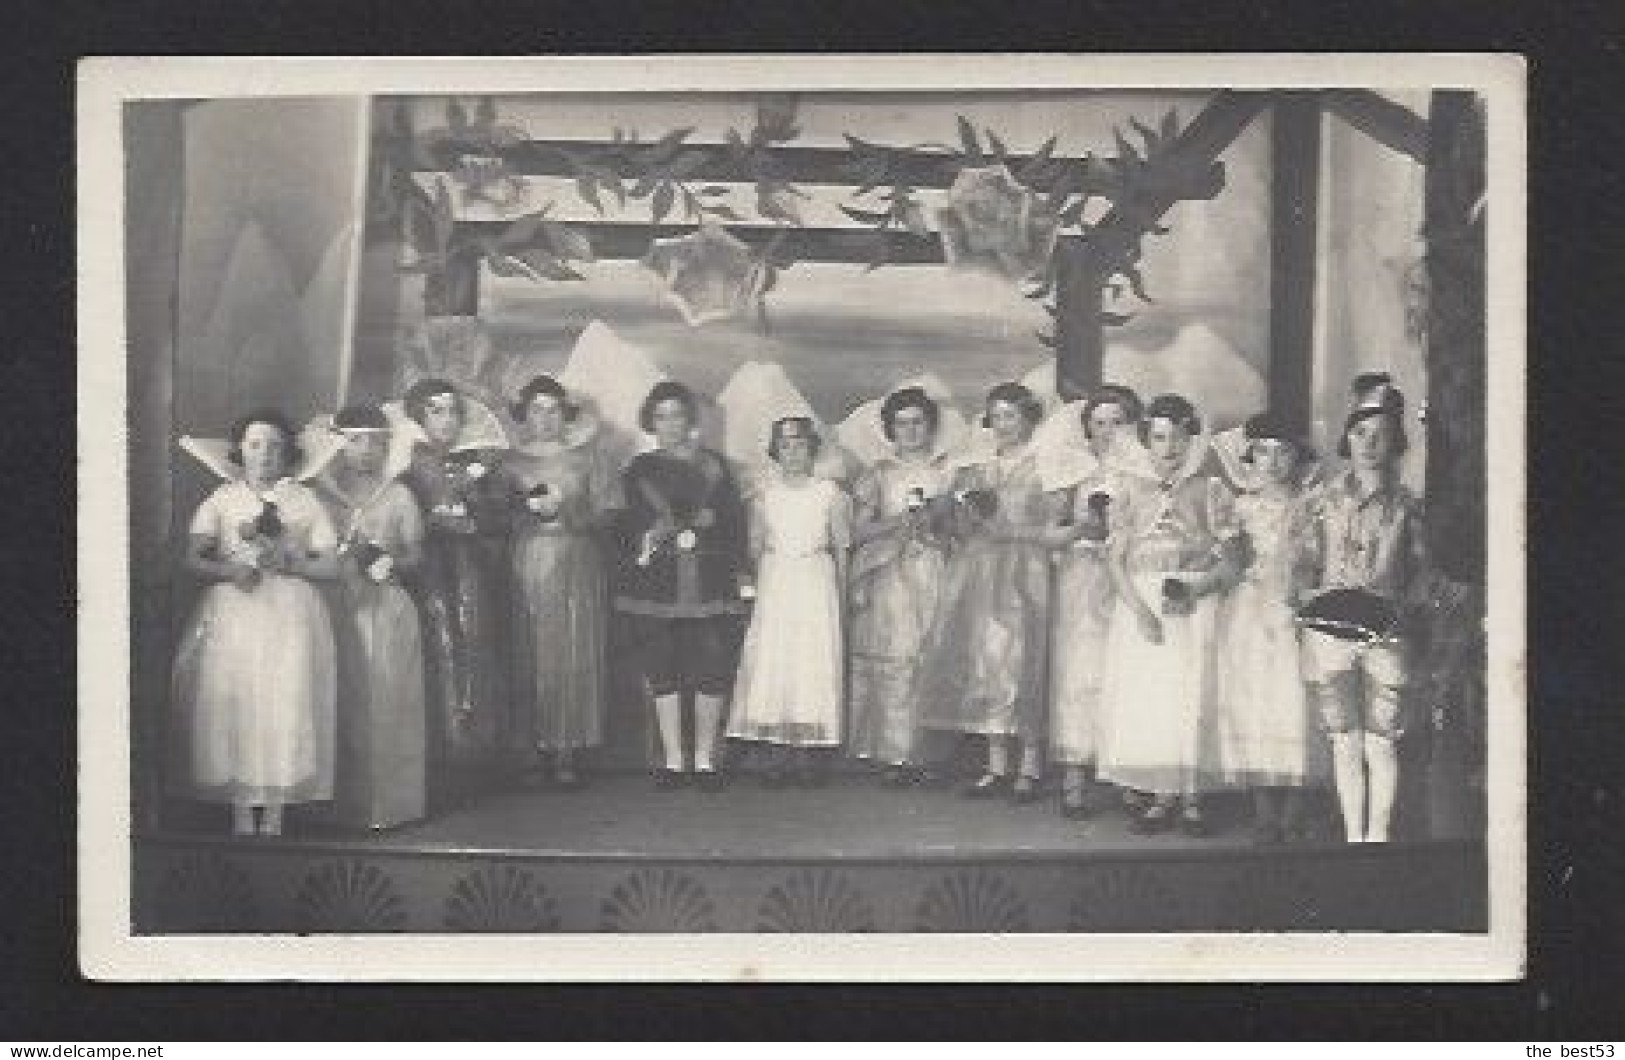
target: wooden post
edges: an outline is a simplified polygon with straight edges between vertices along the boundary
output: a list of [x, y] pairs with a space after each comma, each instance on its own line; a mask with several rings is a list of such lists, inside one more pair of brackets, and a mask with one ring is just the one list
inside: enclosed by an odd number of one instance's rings
[[1077, 237], [1064, 237], [1057, 248], [1058, 268], [1056, 295], [1056, 383], [1059, 396], [1064, 400], [1074, 400], [1082, 397], [1101, 383], [1105, 340], [1102, 318], [1104, 275], [1091, 250]]
[[1477, 98], [1465, 91], [1434, 91], [1431, 98], [1428, 132], [1424, 225], [1429, 298], [1426, 350], [1427, 410], [1426, 526], [1434, 568], [1439, 577], [1434, 597], [1451, 605], [1433, 611], [1419, 678], [1436, 723], [1431, 726], [1427, 774], [1427, 820], [1432, 838], [1483, 835], [1485, 791], [1472, 779], [1483, 775], [1486, 747], [1486, 710], [1484, 621], [1486, 568], [1486, 224], [1481, 198], [1486, 188], [1485, 130]]
[[1268, 406], [1304, 437], [1311, 427], [1313, 400], [1312, 378], [1317, 254], [1317, 228], [1321, 113], [1319, 101], [1313, 93], [1284, 93], [1274, 105], [1272, 131], [1270, 326], [1268, 381]]
[[1472, 93], [1442, 90], [1434, 93], [1430, 117], [1431, 138], [1425, 188], [1425, 228], [1429, 307], [1426, 352], [1428, 414], [1426, 418], [1428, 518], [1430, 542], [1444, 572], [1457, 581], [1480, 585], [1485, 581], [1486, 459], [1485, 446], [1486, 362], [1485, 221], [1478, 201], [1486, 189], [1484, 131]]

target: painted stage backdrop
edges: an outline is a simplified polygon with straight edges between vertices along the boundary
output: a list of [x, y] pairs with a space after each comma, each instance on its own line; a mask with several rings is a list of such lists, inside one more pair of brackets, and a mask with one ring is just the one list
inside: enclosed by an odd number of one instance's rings
[[[1200, 140], [1213, 92], [1074, 90], [1010, 93], [446, 97], [228, 100], [130, 105], [130, 264], [133, 489], [138, 609], [138, 700], [162, 702], [171, 631], [187, 602], [169, 574], [184, 520], [212, 481], [172, 447], [179, 434], [219, 435], [242, 409], [277, 404], [301, 422], [351, 401], [388, 401], [422, 375], [445, 375], [489, 397], [510, 398], [535, 373], [550, 372], [606, 405], [606, 419], [625, 430], [637, 397], [662, 376], [688, 381], [711, 401], [709, 428], [734, 456], [748, 451], [763, 417], [804, 408], [832, 427], [901, 382], [926, 375], [969, 417], [990, 385], [1015, 378], [1057, 401], [1056, 348], [1066, 346], [1054, 248], [1117, 223], [1123, 188], [1160, 205], [1102, 281], [1098, 319], [1104, 335], [1092, 373], [1150, 394], [1186, 393], [1222, 429], [1265, 407], [1271, 368], [1271, 212], [1275, 141], [1269, 109], [1248, 116], [1217, 157], [1168, 184], [1166, 161]], [[1305, 423], [1324, 452], [1346, 406], [1348, 381], [1358, 371], [1387, 370], [1418, 404], [1424, 400], [1423, 166], [1326, 115], [1320, 145], [1314, 320], [1302, 357], [1313, 364]], [[1421, 487], [1426, 446], [1413, 444], [1404, 475]], [[1426, 94], [1400, 101], [1426, 113]]]

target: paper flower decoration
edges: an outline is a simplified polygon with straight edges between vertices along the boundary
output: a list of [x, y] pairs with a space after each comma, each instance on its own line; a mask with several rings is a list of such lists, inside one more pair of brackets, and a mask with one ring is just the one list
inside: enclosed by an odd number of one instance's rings
[[1053, 250], [1060, 225], [1058, 215], [1044, 205], [1036, 194], [1016, 181], [1005, 165], [963, 168], [947, 192], [947, 206], [937, 212], [938, 228], [947, 261], [953, 267], [987, 269], [1013, 279], [1023, 279], [1043, 270]]
[[706, 221], [691, 235], [675, 238], [654, 240], [644, 262], [661, 280], [669, 298], [677, 307], [689, 325], [694, 326], [734, 316], [749, 308], [760, 293], [764, 271], [749, 246], [718, 225]]

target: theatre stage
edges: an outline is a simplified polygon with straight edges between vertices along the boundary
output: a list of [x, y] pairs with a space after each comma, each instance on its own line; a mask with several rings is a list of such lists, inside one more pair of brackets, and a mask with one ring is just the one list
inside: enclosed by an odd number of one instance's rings
[[1472, 842], [1412, 842], [1350, 846], [1325, 840], [1264, 849], [1251, 846], [1239, 803], [1219, 801], [1215, 837], [1135, 836], [1115, 807], [1083, 823], [1062, 819], [1051, 799], [1032, 805], [967, 800], [941, 789], [882, 790], [870, 778], [842, 777], [824, 789], [767, 790], [745, 778], [723, 793], [655, 792], [645, 776], [601, 777], [585, 792], [504, 794], [428, 822], [374, 835], [343, 833], [294, 817], [284, 837], [240, 839], [223, 835], [221, 820], [136, 837], [135, 927], [141, 933], [252, 932], [625, 931], [1109, 931], [1338, 929], [1482, 931], [1486, 922], [1484, 847]]

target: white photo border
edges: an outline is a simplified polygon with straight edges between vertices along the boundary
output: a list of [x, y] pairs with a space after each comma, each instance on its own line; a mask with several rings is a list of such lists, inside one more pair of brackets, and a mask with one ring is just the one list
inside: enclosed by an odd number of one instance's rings
[[[1526, 69], [1519, 55], [1340, 54], [916, 55], [473, 58], [98, 58], [81, 60], [78, 70], [79, 806], [79, 945], [82, 972], [97, 980], [640, 981], [1498, 981], [1521, 978], [1526, 970], [1526, 734], [1527, 730], [1525, 353]], [[126, 415], [122, 103], [139, 100], [218, 97], [565, 92], [1034, 90], [1059, 87], [1467, 89], [1482, 95], [1489, 109], [1487, 285], [1488, 445], [1489, 933], [1428, 933], [884, 935], [803, 937], [747, 934], [644, 936], [135, 936], [131, 927], [128, 453]]]

